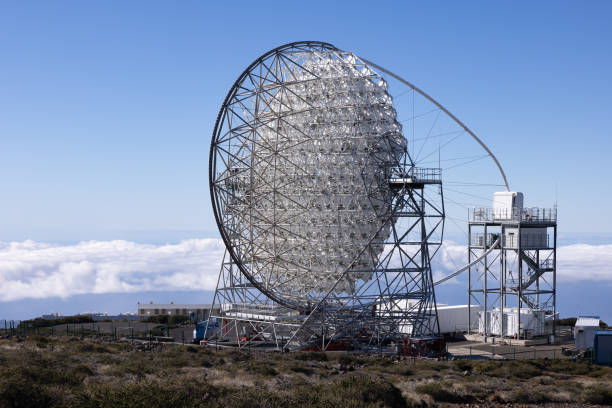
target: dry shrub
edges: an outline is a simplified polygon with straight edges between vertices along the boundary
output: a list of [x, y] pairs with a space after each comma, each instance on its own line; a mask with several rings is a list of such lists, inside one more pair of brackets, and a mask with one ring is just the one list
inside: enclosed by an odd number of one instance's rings
[[491, 361], [479, 361], [474, 363], [474, 369], [491, 376], [506, 378], [529, 379], [542, 375], [543, 369], [533, 362], [531, 361], [523, 361], [515, 360], [513, 361], [501, 361], [497, 362]]
[[296, 360], [307, 361], [328, 361], [328, 358], [326, 353], [322, 352], [297, 352], [293, 354], [293, 355]]
[[605, 385], [601, 384], [594, 386], [588, 387], [583, 394], [583, 400], [587, 403], [601, 405], [612, 405], [612, 387]]
[[314, 386], [306, 386], [300, 387], [293, 393], [289, 397], [295, 405], [302, 406], [316, 406], [320, 407], [335, 406], [391, 407], [406, 407], [406, 400], [404, 399], [400, 390], [388, 381], [382, 378], [372, 378], [361, 375], [342, 378], [327, 384], [322, 384]]
[[430, 383], [417, 386], [415, 389], [416, 393], [425, 394], [431, 396], [434, 400], [438, 402], [455, 403], [467, 403], [472, 401], [474, 399], [470, 396], [465, 396], [457, 393], [451, 390], [446, 389], [441, 383]]
[[471, 372], [473, 368], [473, 367], [472, 363], [468, 360], [460, 360], [462, 359], [453, 361], [453, 368], [457, 371], [463, 372], [466, 371]]
[[104, 346], [97, 344], [87, 343], [85, 343], [80, 345], [77, 349], [79, 352], [86, 353], [111, 353], [112, 351], [108, 348]]
[[540, 390], [527, 388], [521, 388], [523, 389], [516, 390], [512, 392], [506, 402], [511, 402], [525, 404], [542, 404], [555, 401], [555, 399], [549, 394]]
[[245, 369], [250, 373], [267, 377], [273, 377], [279, 374], [276, 369], [264, 361], [260, 361], [256, 362], [254, 361], [246, 364]]
[[153, 360], [148, 360], [138, 356], [130, 356], [130, 358], [117, 362], [107, 371], [110, 376], [121, 377], [128, 375], [144, 376], [144, 375], [153, 373], [160, 370], [160, 363]]
[[213, 402], [219, 397], [220, 391], [215, 387], [207, 383], [190, 379], [190, 381], [170, 381], [166, 382], [152, 381], [131, 382], [111, 385], [105, 384], [92, 386], [87, 390], [78, 394], [73, 406], [85, 408], [110, 407], [124, 408], [175, 407], [201, 407], [214, 406]]
[[296, 373], [300, 373], [304, 374], [308, 376], [312, 375], [314, 372], [314, 370], [312, 368], [306, 367], [300, 365], [296, 365], [296, 366], [289, 367], [291, 371]]
[[52, 406], [54, 402], [52, 395], [44, 388], [37, 384], [34, 384], [22, 378], [17, 378], [7, 381], [0, 381], [0, 407], [41, 407]]

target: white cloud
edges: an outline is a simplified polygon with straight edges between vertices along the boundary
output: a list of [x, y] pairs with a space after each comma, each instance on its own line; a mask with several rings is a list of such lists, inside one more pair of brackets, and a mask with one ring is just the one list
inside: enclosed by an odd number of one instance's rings
[[[0, 243], [0, 301], [10, 301], [27, 298], [67, 297], [78, 294], [93, 294], [147, 291], [214, 290], [224, 249], [221, 239], [191, 239], [172, 245], [148, 245], [125, 241], [89, 241], [71, 245], [56, 245], [31, 241]], [[595, 245], [579, 244], [558, 247], [558, 280], [564, 282], [584, 280], [612, 282], [612, 245]], [[447, 241], [434, 260], [434, 281], [438, 280], [466, 263], [467, 247]], [[454, 277], [448, 283], [460, 283]]]
[[557, 275], [559, 280], [571, 282], [584, 280], [597, 281], [612, 281], [612, 245], [598, 245], [576, 244], [574, 245], [563, 246], [558, 248]]
[[435, 256], [434, 263], [445, 269], [448, 272], [457, 270], [467, 264], [467, 246], [457, 244], [451, 241], [445, 241], [443, 245]]
[[[449, 273], [444, 271], [438, 270], [434, 270], [433, 273], [433, 281], [436, 282], [446, 277]], [[455, 285], [457, 285], [461, 283], [457, 278], [458, 277], [454, 277], [450, 279], [442, 283], [442, 284], [446, 285], [450, 284]]]
[[[592, 281], [605, 281], [612, 282], [612, 245], [601, 245], [578, 244], [563, 246], [557, 248], [557, 280], [561, 282]], [[433, 262], [434, 268], [438, 267], [443, 269], [444, 273], [441, 271], [434, 272], [434, 281], [438, 280], [437, 276], [442, 277], [451, 273], [467, 263], [467, 247], [463, 245], [458, 245], [452, 242], [446, 242], [437, 255]], [[448, 281], [454, 281], [454, 278]]]
[[83, 242], [73, 245], [54, 245], [32, 241], [0, 243], [0, 301], [9, 301], [27, 298], [66, 297], [77, 294], [95, 293], [93, 294], [164, 290], [214, 290], [216, 283], [224, 248], [222, 241], [218, 239], [195, 239], [183, 241], [174, 245], [148, 245], [125, 241], [93, 241]]

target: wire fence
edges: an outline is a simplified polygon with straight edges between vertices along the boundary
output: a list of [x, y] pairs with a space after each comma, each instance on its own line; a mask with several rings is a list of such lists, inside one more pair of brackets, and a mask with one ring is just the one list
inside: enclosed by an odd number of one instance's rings
[[133, 343], [138, 341], [177, 342], [185, 344], [193, 343], [193, 325], [177, 327], [162, 324], [137, 321], [117, 321], [82, 323], [71, 323], [47, 326], [43, 327], [34, 325], [31, 321], [5, 320], [0, 320], [0, 337], [26, 337], [35, 335], [44, 336], [56, 336], [89, 337], [100, 338], [111, 341], [129, 341]]
[[[62, 324], [45, 327], [34, 327], [31, 321], [9, 320], [0, 320], [0, 337], [53, 336], [68, 336], [82, 338], [97, 338], [107, 341], [121, 341], [135, 343], [169, 342], [183, 344], [190, 344], [194, 342], [193, 325], [177, 327], [162, 324], [139, 321], [116, 321]], [[454, 359], [491, 360], [526, 360], [549, 359], [567, 359], [576, 358], [567, 347], [562, 347], [558, 345], [545, 345], [527, 348], [502, 344], [496, 345], [483, 344], [459, 345], [447, 343], [447, 356]]]
[[527, 348], [519, 346], [491, 346], [487, 347], [480, 345], [474, 346], [466, 346], [459, 349], [449, 349], [449, 356], [458, 359], [487, 360], [511, 360], [568, 359], [574, 358], [570, 348], [566, 347], [551, 345], [531, 347]]

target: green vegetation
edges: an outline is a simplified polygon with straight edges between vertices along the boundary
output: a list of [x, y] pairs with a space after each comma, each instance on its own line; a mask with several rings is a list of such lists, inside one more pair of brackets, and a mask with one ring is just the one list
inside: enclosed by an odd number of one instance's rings
[[566, 318], [558, 319], [556, 322], [557, 325], [562, 326], [569, 326], [574, 327], [577, 320], [577, 318], [573, 317], [569, 318]]
[[569, 360], [493, 361], [474, 360], [438, 361], [399, 360], [395, 357], [366, 356], [342, 353], [272, 353], [225, 350], [220, 351], [196, 346], [162, 345], [152, 348], [145, 348], [135, 345], [65, 336], [31, 336], [24, 339], [0, 339], [0, 407], [44, 406], [61, 407], [271, 407], [332, 407], [336, 406], [367, 407], [460, 406], [468, 404], [492, 406], [507, 404], [529, 405], [564, 403], [570, 405], [590, 404], [612, 405], [612, 369]]
[[183, 324], [188, 324], [192, 322], [189, 316], [179, 315], [158, 315], [145, 318], [144, 322], [161, 324], [170, 326], [172, 328], [177, 327]]
[[17, 328], [18, 330], [25, 329], [35, 329], [60, 325], [65, 324], [74, 324], [89, 323], [93, 323], [94, 321], [91, 316], [85, 315], [77, 315], [71, 316], [62, 317], [55, 319], [49, 319], [37, 318], [30, 320], [21, 321]]

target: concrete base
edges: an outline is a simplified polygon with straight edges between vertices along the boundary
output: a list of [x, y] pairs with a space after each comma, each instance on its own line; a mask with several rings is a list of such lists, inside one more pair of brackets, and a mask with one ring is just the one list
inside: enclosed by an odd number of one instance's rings
[[529, 346], [542, 345], [549, 344], [548, 337], [540, 337], [532, 339], [521, 339], [503, 338], [491, 336], [487, 336], [486, 338], [481, 334], [465, 334], [464, 336], [466, 340], [471, 341], [476, 341], [485, 343], [498, 344], [510, 345], [515, 346]]

